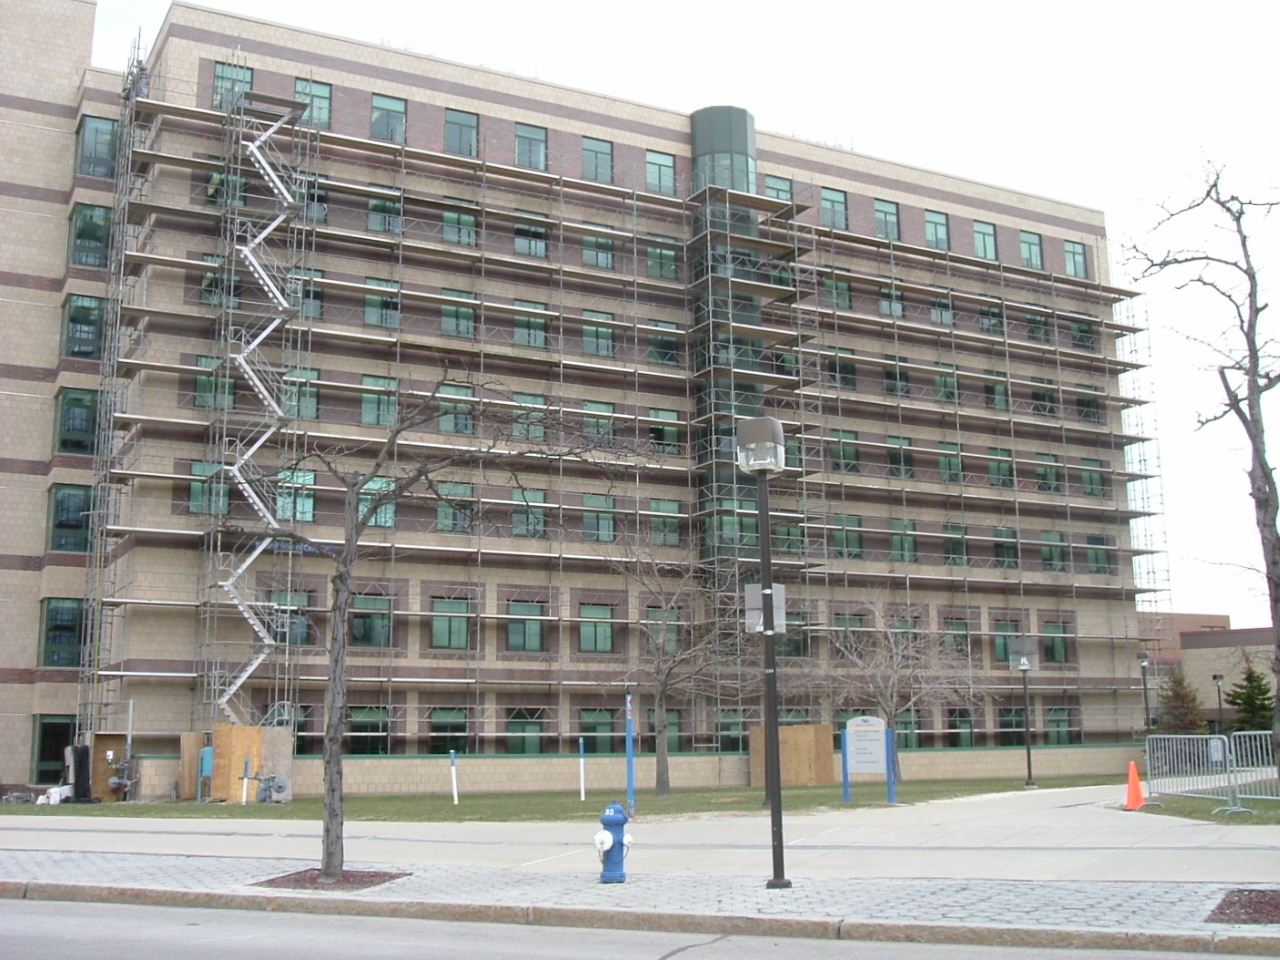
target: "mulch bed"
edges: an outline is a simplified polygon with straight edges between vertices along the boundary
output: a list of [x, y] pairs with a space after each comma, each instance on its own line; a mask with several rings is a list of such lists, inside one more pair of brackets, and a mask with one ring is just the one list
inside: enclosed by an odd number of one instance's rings
[[339, 881], [326, 882], [321, 879], [321, 871], [315, 867], [258, 882], [256, 886], [302, 890], [327, 891], [352, 891], [365, 889], [410, 875], [409, 873], [382, 871], [360, 871], [346, 870]]
[[1233, 889], [1227, 893], [1207, 918], [1207, 922], [1238, 924], [1280, 924], [1280, 890]]

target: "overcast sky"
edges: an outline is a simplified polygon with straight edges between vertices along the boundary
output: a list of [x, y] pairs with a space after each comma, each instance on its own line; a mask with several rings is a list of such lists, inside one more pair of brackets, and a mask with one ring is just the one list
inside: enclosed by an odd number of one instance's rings
[[[208, 6], [685, 111], [726, 102], [752, 111], [758, 128], [1101, 209], [1107, 214], [1115, 283], [1129, 282], [1122, 244], [1144, 240], [1163, 203], [1195, 195], [1209, 161], [1225, 168], [1232, 187], [1244, 196], [1280, 197], [1273, 108], [1276, 7], [1222, 0], [1210, 5], [1081, 0], [1054, 4], [913, 2], [909, 4], [725, 3], [650, 4], [632, 8], [595, 2], [491, 0], [483, 5], [395, 0], [221, 0]], [[1226, 318], [1211, 303], [1177, 295], [1167, 285], [1146, 285], [1134, 308], [1151, 329], [1152, 367], [1144, 427], [1158, 429], [1171, 592], [1164, 610], [1231, 614], [1237, 627], [1267, 625], [1265, 594], [1260, 575], [1240, 568], [1260, 566], [1246, 479], [1245, 445], [1237, 427], [1226, 423], [1195, 431], [1197, 415], [1212, 411], [1218, 395], [1205, 348], [1188, 344], [1186, 334], [1214, 336]], [[140, 32], [144, 51], [156, 37], [168, 0], [98, 0], [94, 65], [121, 70]], [[1255, 230], [1263, 260], [1280, 249], [1279, 216]]]

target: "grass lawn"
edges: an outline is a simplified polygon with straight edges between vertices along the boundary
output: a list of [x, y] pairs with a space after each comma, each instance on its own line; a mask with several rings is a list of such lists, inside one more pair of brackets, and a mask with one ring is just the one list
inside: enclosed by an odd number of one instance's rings
[[[347, 797], [344, 817], [351, 821], [426, 821], [439, 822], [492, 821], [497, 822], [594, 820], [608, 802], [625, 803], [625, 789], [610, 793], [593, 790], [584, 803], [573, 793], [463, 794], [457, 807], [448, 795], [372, 796]], [[0, 806], [0, 815], [312, 820], [322, 820], [322, 801], [318, 798], [300, 798], [286, 804], [198, 804], [191, 802], [35, 805], [19, 804]], [[675, 791], [670, 798], [655, 798], [651, 791], [637, 791], [637, 812], [639, 819], [689, 815], [758, 814], [763, 813], [763, 790], [743, 787]], [[913, 804], [956, 797], [1001, 792], [1021, 792], [1024, 784], [1019, 780], [908, 781], [898, 784], [898, 803]], [[790, 815], [842, 807], [841, 786], [789, 787], [784, 792], [784, 808]], [[1124, 799], [1124, 783], [1117, 775], [1038, 779], [1041, 789], [1115, 784], [1117, 802]], [[884, 784], [858, 784], [855, 789], [855, 807], [885, 806]]]
[[1280, 800], [1240, 800], [1241, 805], [1253, 811], [1252, 813], [1213, 813], [1216, 808], [1223, 806], [1222, 801], [1197, 798], [1170, 796], [1161, 796], [1154, 799], [1164, 806], [1146, 806], [1141, 811], [1145, 813], [1173, 816], [1225, 824], [1244, 825], [1280, 825]]

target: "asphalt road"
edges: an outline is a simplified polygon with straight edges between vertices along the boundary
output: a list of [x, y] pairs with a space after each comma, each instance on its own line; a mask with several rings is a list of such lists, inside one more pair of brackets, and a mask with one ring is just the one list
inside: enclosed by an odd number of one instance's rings
[[305, 960], [376, 957], [380, 960], [595, 960], [602, 956], [629, 960], [835, 960], [1205, 960], [1202, 953], [1043, 949], [808, 940], [479, 924], [399, 919], [290, 914], [266, 912], [0, 900], [0, 934], [5, 960], [99, 960], [103, 957], [153, 956], [173, 960], [207, 960], [231, 956], [239, 960]]

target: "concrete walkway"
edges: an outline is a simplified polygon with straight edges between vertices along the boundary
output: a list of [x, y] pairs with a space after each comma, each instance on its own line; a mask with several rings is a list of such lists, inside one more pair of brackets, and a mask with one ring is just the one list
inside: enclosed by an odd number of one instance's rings
[[0, 816], [0, 895], [35, 899], [94, 900], [666, 930], [1041, 946], [1104, 946], [1280, 956], [1280, 925], [1211, 925], [1206, 918], [1228, 890], [1242, 887], [1280, 890], [1280, 827], [1208, 824], [1115, 809], [1122, 786], [973, 797], [909, 807], [845, 810], [786, 818], [788, 891], [764, 888], [771, 871], [768, 817], [760, 816], [666, 819], [642, 816], [628, 826], [635, 839], [625, 885], [602, 885], [591, 839], [606, 798], [586, 804], [582, 823], [530, 824], [350, 823], [347, 829], [347, 867], [407, 871], [406, 877], [360, 892], [314, 893], [255, 887], [261, 881], [318, 864], [319, 822]]

